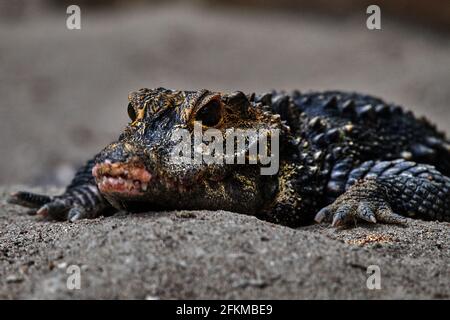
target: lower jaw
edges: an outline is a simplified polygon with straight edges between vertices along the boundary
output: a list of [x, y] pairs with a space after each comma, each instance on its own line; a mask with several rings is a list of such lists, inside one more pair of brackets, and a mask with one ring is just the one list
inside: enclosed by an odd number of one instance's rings
[[127, 212], [136, 213], [142, 213], [152, 211], [157, 211], [159, 208], [155, 206], [150, 202], [144, 198], [134, 195], [130, 195], [116, 194], [110, 193], [112, 194], [104, 194], [104, 196], [111, 205], [118, 210], [122, 210]]

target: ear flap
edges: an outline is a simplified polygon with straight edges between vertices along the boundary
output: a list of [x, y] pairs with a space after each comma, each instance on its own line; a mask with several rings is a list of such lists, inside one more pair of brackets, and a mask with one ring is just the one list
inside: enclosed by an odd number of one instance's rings
[[236, 91], [231, 94], [226, 96], [225, 99], [225, 103], [228, 105], [236, 107], [243, 111], [245, 113], [246, 113], [249, 106], [250, 106], [250, 102], [248, 98], [244, 93], [240, 91]]

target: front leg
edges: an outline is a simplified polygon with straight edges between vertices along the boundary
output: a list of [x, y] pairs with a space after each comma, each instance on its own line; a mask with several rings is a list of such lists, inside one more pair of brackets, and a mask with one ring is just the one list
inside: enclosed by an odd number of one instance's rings
[[13, 194], [9, 197], [8, 202], [30, 208], [29, 214], [34, 215], [39, 215], [52, 220], [66, 220], [73, 221], [85, 218], [93, 218], [114, 212], [114, 210], [108, 202], [103, 197], [100, 193], [95, 183], [94, 177], [92, 175], [92, 169], [94, 165], [94, 160], [90, 160], [81, 168], [77, 172], [72, 181], [63, 194], [56, 196], [41, 195], [22, 191]]
[[426, 220], [450, 221], [450, 178], [443, 175], [432, 166], [419, 164], [401, 159], [400, 160], [379, 162], [369, 161], [363, 164], [358, 168], [350, 172], [347, 178], [346, 191], [341, 195], [330, 205], [319, 211], [315, 218], [316, 222], [331, 221], [333, 226], [337, 226], [357, 221], [359, 219], [375, 223], [378, 221], [388, 223], [402, 223], [406, 221], [402, 216], [416, 217]]

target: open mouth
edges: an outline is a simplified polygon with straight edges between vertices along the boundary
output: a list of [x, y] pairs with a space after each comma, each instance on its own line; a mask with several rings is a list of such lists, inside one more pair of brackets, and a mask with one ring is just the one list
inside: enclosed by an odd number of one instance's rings
[[148, 188], [148, 185], [152, 178], [150, 172], [145, 169], [144, 165], [137, 163], [127, 163], [119, 162], [113, 163], [106, 159], [103, 163], [96, 164], [92, 169], [92, 173], [95, 178], [98, 187], [101, 192], [110, 193], [123, 193], [133, 195], [138, 195], [146, 192]]

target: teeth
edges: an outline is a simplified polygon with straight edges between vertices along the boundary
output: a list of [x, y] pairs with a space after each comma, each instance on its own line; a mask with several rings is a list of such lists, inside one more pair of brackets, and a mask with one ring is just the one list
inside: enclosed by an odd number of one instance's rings
[[97, 182], [99, 187], [106, 189], [112, 189], [113, 192], [115, 188], [119, 192], [123, 191], [138, 192], [146, 192], [149, 188], [148, 182], [152, 179], [151, 173], [140, 167], [130, 166], [126, 164], [117, 162], [115, 163], [108, 159], [104, 161], [103, 166], [99, 167], [96, 177], [98, 176]]

